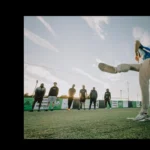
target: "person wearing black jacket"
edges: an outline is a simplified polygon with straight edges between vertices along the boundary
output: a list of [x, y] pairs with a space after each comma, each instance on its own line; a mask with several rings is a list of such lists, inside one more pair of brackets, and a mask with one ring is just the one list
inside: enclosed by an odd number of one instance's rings
[[110, 110], [111, 108], [110, 100], [111, 98], [111, 92], [110, 94], [109, 89], [106, 89], [106, 91], [104, 97], [105, 104], [105, 108], [107, 108], [107, 102], [109, 104]]
[[57, 84], [58, 83], [54, 82], [54, 86], [52, 87], [51, 88], [48, 95], [48, 103], [46, 111], [48, 111], [49, 106], [50, 102], [52, 102], [52, 106], [51, 111], [53, 111], [54, 105], [57, 99], [57, 96], [59, 92], [59, 87], [58, 89]]
[[74, 85], [73, 83], [72, 88], [69, 89], [68, 94], [69, 94], [68, 101], [68, 109], [69, 111], [74, 98], [74, 94], [76, 93], [76, 89], [73, 87], [75, 87], [75, 83]]
[[40, 111], [41, 104], [46, 91], [46, 88], [44, 87], [44, 83], [41, 83], [40, 87], [37, 87], [35, 91], [34, 100], [32, 106], [32, 108], [30, 112], [33, 112], [34, 107], [36, 102], [40, 103], [39, 104], [38, 112], [39, 111]]
[[97, 91], [96, 91], [94, 86], [92, 91], [91, 89], [90, 96], [90, 100], [89, 111], [91, 109], [92, 101], [94, 104], [94, 108], [96, 111], [96, 100], [98, 96]]

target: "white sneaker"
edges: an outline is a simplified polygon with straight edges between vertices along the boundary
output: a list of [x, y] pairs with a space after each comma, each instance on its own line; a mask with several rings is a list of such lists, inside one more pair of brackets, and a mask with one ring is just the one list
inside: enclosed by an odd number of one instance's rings
[[146, 119], [150, 121], [150, 117], [149, 117]]
[[112, 73], [116, 74], [117, 73], [116, 68], [116, 67], [111, 66], [104, 63], [99, 63], [98, 67], [99, 67], [100, 70], [105, 72]]
[[134, 121], [137, 121], [148, 118], [148, 115], [144, 113], [139, 113], [134, 119]]
[[150, 121], [150, 117], [146, 118], [138, 121], [142, 122], [146, 121]]

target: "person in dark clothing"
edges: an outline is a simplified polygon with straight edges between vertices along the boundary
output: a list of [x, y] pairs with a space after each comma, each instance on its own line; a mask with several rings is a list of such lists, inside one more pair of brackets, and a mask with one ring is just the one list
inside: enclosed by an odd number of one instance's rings
[[98, 96], [97, 91], [96, 91], [94, 86], [92, 91], [91, 89], [90, 96], [90, 100], [89, 111], [91, 109], [92, 101], [94, 104], [94, 109], [96, 109], [96, 100]]
[[41, 104], [46, 91], [46, 87], [45, 89], [43, 82], [40, 86], [41, 87], [36, 88], [34, 98], [34, 99], [32, 106], [32, 110], [31, 111], [32, 113], [36, 102], [40, 103], [39, 104], [38, 112], [39, 111], [40, 111]]
[[58, 89], [57, 84], [58, 83], [54, 82], [54, 86], [52, 87], [51, 88], [48, 95], [48, 102], [47, 109], [44, 111], [48, 111], [49, 106], [50, 102], [52, 102], [52, 106], [51, 111], [53, 111], [54, 106], [57, 99], [57, 98], [59, 91], [59, 87]]
[[109, 89], [106, 89], [106, 91], [104, 97], [105, 104], [105, 108], [107, 108], [107, 102], [109, 104], [110, 110], [111, 108], [110, 100], [111, 98], [111, 92], [110, 94]]
[[73, 83], [72, 88], [69, 89], [68, 94], [69, 94], [68, 101], [68, 109], [69, 111], [74, 98], [74, 93], [75, 95], [76, 91], [74, 87], [75, 87], [75, 83], [74, 85]]
[[81, 86], [84, 87], [80, 90], [79, 97], [80, 97], [79, 104], [79, 109], [80, 111], [81, 103], [84, 105], [84, 111], [85, 109], [85, 101], [87, 97], [87, 90], [85, 89], [85, 85]]

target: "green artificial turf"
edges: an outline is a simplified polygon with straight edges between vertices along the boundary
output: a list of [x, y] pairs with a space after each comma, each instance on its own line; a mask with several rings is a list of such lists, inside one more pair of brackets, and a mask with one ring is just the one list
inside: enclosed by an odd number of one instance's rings
[[140, 109], [141, 108], [117, 108], [119, 109], [114, 109], [108, 110], [110, 109], [84, 110], [73, 110], [69, 111], [65, 110], [57, 110], [45, 112], [46, 111], [36, 112], [38, 111], [30, 112], [25, 111], [24, 114], [24, 138], [27, 139], [150, 139], [150, 121], [142, 122], [136, 122], [132, 120], [128, 120], [125, 118], [130, 117], [135, 117], [138, 113]]

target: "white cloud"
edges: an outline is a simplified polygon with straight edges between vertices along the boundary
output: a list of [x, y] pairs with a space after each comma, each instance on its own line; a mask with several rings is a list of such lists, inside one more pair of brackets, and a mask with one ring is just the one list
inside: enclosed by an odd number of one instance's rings
[[98, 66], [95, 64], [91, 65], [95, 68]]
[[121, 74], [120, 73], [116, 74], [104, 73], [104, 78], [106, 78], [113, 82], [118, 81], [121, 79]]
[[34, 43], [39, 45], [43, 47], [51, 50], [57, 52], [58, 52], [60, 51], [56, 48], [50, 43], [46, 40], [37, 35], [25, 28], [24, 29], [24, 36], [25, 36], [34, 42]]
[[141, 43], [145, 46], [150, 46], [150, 33], [146, 31], [142, 28], [138, 27], [134, 27], [133, 30], [133, 32], [132, 33], [135, 40], [140, 40]]
[[66, 94], [68, 94], [68, 90], [70, 87], [70, 85], [66, 81], [61, 79], [57, 77], [52, 74], [51, 73], [50, 71], [42, 67], [33, 65], [25, 64], [24, 65], [24, 74], [25, 78], [24, 80], [25, 84], [24, 89], [25, 87], [25, 92], [27, 92], [31, 94], [33, 93], [31, 92], [33, 92], [36, 80], [40, 81], [39, 82], [39, 84], [43, 82], [46, 88], [46, 93], [48, 93], [50, 88], [53, 86], [53, 82], [57, 82], [58, 86], [60, 90], [59, 92], [59, 96]]
[[87, 73], [81, 69], [77, 68], [72, 68], [73, 71], [87, 77], [93, 81], [97, 82], [98, 83], [103, 84], [104, 88], [110, 88], [110, 85], [109, 84], [102, 81], [98, 79]]
[[99, 63], [105, 63], [105, 62], [98, 58], [96, 58], [96, 62]]
[[45, 21], [43, 17], [39, 16], [37, 16], [37, 19], [39, 19], [49, 31], [49, 32], [53, 34], [53, 36], [57, 37], [56, 36], [56, 33], [55, 32], [50, 25], [51, 24], [49, 24]]
[[104, 40], [105, 38], [106, 33], [104, 32], [102, 28], [103, 24], [108, 24], [109, 21], [107, 20], [109, 20], [108, 17], [104, 16], [99, 16], [101, 17], [97, 16], [88, 16], [90, 17], [86, 16], [83, 16], [82, 19], [84, 19], [86, 21], [90, 28], [92, 28], [99, 37], [100, 35], [100, 38]]

